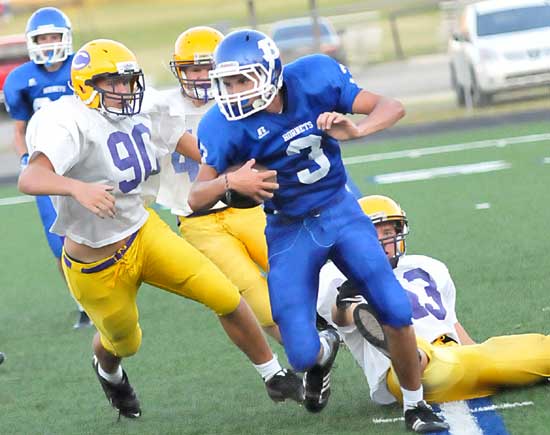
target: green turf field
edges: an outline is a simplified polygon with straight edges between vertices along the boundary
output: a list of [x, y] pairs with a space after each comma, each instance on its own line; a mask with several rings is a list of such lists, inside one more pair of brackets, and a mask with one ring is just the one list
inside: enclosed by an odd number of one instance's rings
[[[259, 377], [244, 357], [229, 343], [215, 317], [199, 305], [144, 285], [139, 298], [143, 343], [139, 354], [124, 363], [142, 402], [144, 414], [140, 421], [116, 420], [116, 413], [109, 407], [91, 369], [91, 331], [72, 331], [71, 326], [76, 317], [75, 307], [58, 274], [44, 239], [34, 203], [0, 206], [0, 230], [2, 245], [2, 271], [0, 278], [0, 348], [9, 358], [0, 368], [0, 434], [373, 434], [404, 433], [402, 423], [375, 425], [371, 419], [401, 416], [399, 406], [382, 408], [369, 402], [366, 381], [347, 351], [342, 351], [335, 364], [332, 396], [329, 407], [320, 415], [311, 415], [293, 403], [274, 405], [268, 398]], [[548, 239], [550, 166], [541, 162], [550, 155], [548, 140], [435, 154], [413, 158], [405, 157], [360, 164], [348, 165], [349, 171], [363, 192], [388, 194], [400, 202], [410, 218], [409, 252], [428, 254], [448, 263], [458, 290], [457, 310], [459, 318], [474, 339], [482, 340], [494, 335], [549, 331], [550, 317]], [[534, 123], [403, 139], [344, 147], [346, 157], [484, 140], [548, 133], [548, 123]], [[493, 398], [495, 404], [532, 401], [534, 405], [501, 411], [510, 434], [538, 434], [547, 433], [550, 386], [539, 386], [519, 391], [509, 391]], [[504, 161], [512, 167], [500, 171], [383, 185], [370, 183], [371, 177], [387, 173], [485, 162]], [[0, 187], [0, 199], [20, 195], [14, 187]], [[490, 208], [477, 210], [475, 204], [490, 203]], [[284, 360], [282, 348], [273, 345]]]

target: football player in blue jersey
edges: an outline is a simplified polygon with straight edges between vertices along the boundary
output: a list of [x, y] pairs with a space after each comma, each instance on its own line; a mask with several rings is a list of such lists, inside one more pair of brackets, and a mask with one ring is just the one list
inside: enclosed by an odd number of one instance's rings
[[[47, 7], [36, 10], [29, 18], [26, 29], [27, 45], [30, 61], [14, 69], [7, 77], [4, 85], [5, 103], [8, 111], [15, 122], [15, 149], [20, 159], [22, 169], [28, 164], [29, 153], [25, 139], [27, 123], [35, 112], [48, 103], [56, 100], [63, 95], [69, 95], [73, 93], [69, 85], [71, 63], [73, 56], [71, 23], [67, 16], [57, 8], [51, 7]], [[36, 200], [40, 216], [50, 249], [56, 258], [59, 269], [63, 277], [60, 260], [63, 242], [61, 237], [49, 231], [56, 217], [56, 213], [49, 196], [37, 196]], [[91, 325], [91, 321], [79, 304], [79, 317], [74, 327], [79, 328]]]
[[[417, 416], [407, 428], [419, 432], [441, 430], [449, 427], [424, 403], [414, 331], [411, 325], [411, 306], [405, 292], [393, 274], [371, 221], [362, 211], [353, 195], [345, 189], [346, 176], [338, 141], [363, 137], [389, 127], [404, 116], [404, 108], [398, 101], [374, 94], [358, 87], [347, 68], [325, 55], [311, 55], [300, 59], [282, 69], [278, 46], [262, 32], [242, 30], [229, 34], [217, 47], [214, 58], [215, 67], [210, 74], [217, 105], [209, 110], [199, 124], [198, 135], [203, 161], [189, 199], [189, 205], [196, 211], [208, 208], [227, 192], [235, 191], [256, 201], [263, 201], [267, 218], [266, 237], [268, 245], [269, 267], [268, 281], [273, 318], [279, 326], [288, 360], [297, 371], [304, 371], [305, 407], [312, 412], [319, 412], [326, 406], [330, 392], [330, 371], [338, 349], [339, 338], [336, 332], [329, 329], [318, 333], [316, 327], [316, 303], [320, 269], [329, 258], [357, 287], [378, 312], [388, 337], [391, 356], [403, 393], [404, 410]], [[368, 114], [356, 123], [344, 113]], [[236, 164], [243, 164], [237, 171], [227, 172], [228, 168]], [[269, 169], [253, 168], [256, 162]]]

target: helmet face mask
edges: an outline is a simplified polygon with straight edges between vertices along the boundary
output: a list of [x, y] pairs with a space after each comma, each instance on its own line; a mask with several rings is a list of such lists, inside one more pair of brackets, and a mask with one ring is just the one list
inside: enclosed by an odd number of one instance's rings
[[[96, 75], [85, 83], [90, 86], [100, 95], [100, 109], [110, 114], [129, 116], [140, 113], [145, 89], [144, 77], [142, 71], [119, 74], [120, 73], [108, 73]], [[129, 92], [121, 92], [120, 88], [127, 88]]]
[[[223, 112], [227, 119], [234, 120], [241, 119], [266, 108], [273, 100], [277, 93], [278, 89], [275, 85], [271, 84], [269, 74], [263, 65], [257, 64], [241, 67], [234, 65], [219, 66], [214, 74], [211, 73], [214, 95], [218, 103], [223, 105]], [[237, 92], [231, 92], [228, 90], [224, 80], [247, 80], [251, 86]], [[239, 68], [235, 70], [236, 74], [232, 74], [231, 69], [235, 67]]]
[[210, 80], [207, 75], [197, 78], [192, 69], [195, 66], [210, 71], [213, 67], [213, 61], [214, 51], [223, 38], [223, 34], [212, 27], [198, 26], [189, 29], [179, 35], [176, 41], [174, 51], [173, 58], [170, 62], [170, 67], [172, 72], [180, 84], [181, 89], [184, 95], [192, 99], [205, 103], [213, 99]]
[[[222, 41], [216, 50], [214, 58], [215, 67], [209, 74], [212, 81], [213, 94], [221, 111], [228, 120], [239, 120], [265, 109], [274, 99], [283, 84], [282, 65], [278, 48], [272, 40], [261, 32], [249, 30], [234, 31]], [[229, 92], [224, 81], [235, 76], [243, 76], [251, 82], [251, 87], [235, 91]]]
[[[27, 47], [30, 59], [36, 64], [43, 64], [47, 66], [66, 60], [69, 55], [73, 53], [72, 42], [72, 33], [70, 21], [66, 15], [58, 9], [51, 7], [46, 7], [38, 10], [29, 18], [26, 29]], [[42, 43], [38, 43], [38, 36], [49, 34], [60, 34], [60, 40], [56, 42]]]
[[171, 61], [170, 65], [172, 72], [179, 82], [182, 92], [191, 99], [201, 101], [205, 103], [214, 98], [212, 94], [211, 82], [207, 75], [205, 78], [194, 79], [188, 78], [189, 71], [195, 66], [199, 66], [211, 71], [213, 64], [212, 59], [210, 56], [210, 60], [203, 63], [194, 63], [190, 64], [183, 61]]
[[91, 41], [83, 46], [76, 54], [71, 64], [71, 82], [75, 93], [85, 105], [93, 109], [99, 109], [102, 113], [123, 116], [130, 116], [140, 113], [145, 89], [144, 76], [133, 53], [124, 45], [112, 40], [100, 39]]
[[[363, 211], [371, 220], [377, 230], [380, 243], [382, 247], [387, 254], [392, 268], [396, 268], [400, 257], [406, 253], [406, 237], [409, 233], [408, 221], [404, 210], [395, 201], [388, 197], [380, 195], [373, 195], [360, 198], [359, 203]], [[384, 228], [387, 224], [391, 224], [394, 230], [392, 235], [380, 235], [380, 229], [384, 233]], [[390, 244], [391, 248], [387, 249]]]
[[373, 219], [373, 223], [377, 229], [385, 223], [390, 223], [395, 231], [393, 235], [383, 236], [381, 237], [379, 232], [379, 241], [388, 258], [392, 267], [393, 268], [397, 267], [397, 264], [400, 257], [405, 254], [406, 248], [406, 237], [408, 234], [408, 227], [406, 218], [399, 219], [395, 216], [393, 220], [381, 220], [377, 222]]

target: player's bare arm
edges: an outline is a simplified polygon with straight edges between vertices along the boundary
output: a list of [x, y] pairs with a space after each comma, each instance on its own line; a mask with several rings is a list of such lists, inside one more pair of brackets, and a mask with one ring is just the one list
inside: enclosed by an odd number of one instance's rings
[[214, 168], [205, 164], [201, 164], [196, 178], [192, 186], [189, 194], [188, 203], [191, 209], [196, 212], [202, 210], [208, 209], [212, 207], [226, 191], [224, 177], [220, 176]]
[[185, 132], [180, 138], [176, 146], [176, 151], [180, 154], [184, 156], [188, 157], [200, 163], [201, 159], [197, 138], [193, 135], [187, 132]]
[[18, 187], [21, 192], [31, 195], [52, 195], [71, 196], [83, 206], [98, 216], [102, 218], [115, 216], [115, 201], [113, 196], [109, 191], [113, 189], [110, 185], [87, 183], [67, 177], [56, 174], [50, 161], [45, 154], [40, 153], [36, 157], [32, 159], [27, 168], [22, 172], [18, 182]]
[[364, 114], [368, 116], [359, 121], [357, 124], [348, 117], [338, 112], [325, 112], [319, 115], [317, 122], [318, 128], [324, 131], [331, 136], [339, 140], [347, 140], [366, 136], [392, 126], [405, 115], [405, 110], [402, 104], [398, 101], [391, 98], [378, 95], [362, 89], [357, 95], [353, 103], [352, 112], [356, 114]]
[[470, 336], [463, 326], [462, 326], [460, 322], [456, 322], [454, 326], [461, 344], [464, 345], [469, 345], [476, 344], [476, 343]]
[[333, 305], [331, 310], [332, 312], [332, 317], [333, 321], [337, 326], [344, 327], [353, 325], [353, 310], [357, 304], [353, 304], [347, 307], [343, 307], [335, 305]]
[[201, 165], [196, 179], [192, 186], [189, 198], [189, 206], [195, 211], [201, 210], [209, 208], [214, 204], [224, 195], [227, 190], [231, 189], [254, 199], [255, 201], [260, 202], [273, 197], [273, 190], [279, 189], [278, 183], [266, 181], [268, 179], [276, 176], [276, 171], [272, 170], [262, 171], [258, 171], [253, 169], [256, 160], [251, 159], [240, 168], [232, 172], [219, 175], [215, 169], [207, 165]]

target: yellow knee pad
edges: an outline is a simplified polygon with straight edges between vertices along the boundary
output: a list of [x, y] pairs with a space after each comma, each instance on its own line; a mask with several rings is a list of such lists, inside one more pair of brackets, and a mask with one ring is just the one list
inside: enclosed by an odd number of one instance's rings
[[122, 336], [116, 336], [111, 338], [105, 337], [100, 331], [100, 336], [101, 342], [104, 348], [114, 355], [121, 358], [132, 356], [139, 350], [142, 338], [142, 331], [138, 323], [132, 333]]

